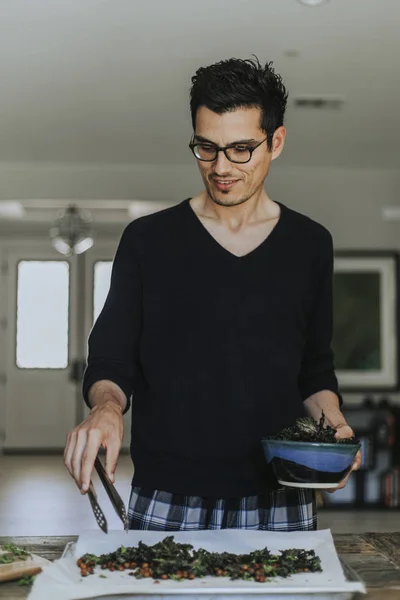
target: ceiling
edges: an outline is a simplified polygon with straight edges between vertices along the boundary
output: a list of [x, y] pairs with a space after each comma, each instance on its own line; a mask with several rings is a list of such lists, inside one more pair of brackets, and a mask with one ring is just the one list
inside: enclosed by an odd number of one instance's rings
[[[400, 73], [397, 62], [400, 55], [400, 0], [332, 0], [312, 9], [295, 0], [30, 0], [0, 0], [0, 200], [38, 199], [103, 198], [170, 200], [176, 195], [175, 179], [181, 172], [197, 178], [194, 163], [187, 146], [191, 132], [188, 99], [190, 79], [198, 67], [232, 56], [247, 58], [256, 53], [261, 61], [273, 60], [276, 70], [282, 74], [291, 95], [287, 115], [288, 140], [278, 167], [329, 167], [398, 169]], [[313, 95], [341, 96], [344, 101], [340, 109], [294, 108], [294, 97]], [[135, 175], [123, 189], [120, 182], [128, 172]]]

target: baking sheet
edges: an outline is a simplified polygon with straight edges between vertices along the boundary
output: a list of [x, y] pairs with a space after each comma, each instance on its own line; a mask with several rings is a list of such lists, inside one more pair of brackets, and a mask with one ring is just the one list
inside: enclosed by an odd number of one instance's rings
[[[365, 592], [365, 586], [359, 581], [347, 581], [338, 557], [330, 530], [286, 533], [239, 530], [197, 531], [190, 532], [110, 531], [107, 536], [98, 530], [86, 530], [79, 537], [74, 556], [62, 558], [43, 570], [36, 579], [28, 600], [43, 600], [50, 597], [59, 600], [81, 600], [91, 598], [113, 597], [124, 594], [126, 598], [150, 597], [170, 598], [190, 595], [192, 600], [197, 596], [203, 600], [214, 597], [220, 600], [227, 597], [253, 598], [263, 596], [271, 600], [275, 597], [282, 598], [296, 595], [313, 598], [351, 597], [354, 592]], [[290, 548], [313, 549], [320, 558], [323, 569], [322, 573], [300, 573], [288, 578], [275, 578], [269, 582], [261, 583], [245, 581], [231, 581], [226, 578], [207, 577], [203, 579], [178, 582], [170, 580], [155, 584], [153, 579], [137, 580], [126, 573], [96, 570], [94, 575], [82, 579], [76, 563], [77, 558], [88, 552], [98, 555], [114, 551], [120, 546], [135, 546], [140, 541], [150, 545], [163, 539], [172, 534], [177, 542], [190, 543], [196, 548], [202, 547], [211, 551], [222, 552], [245, 553], [266, 547], [273, 553]], [[106, 574], [107, 578], [99, 578], [100, 574]]]

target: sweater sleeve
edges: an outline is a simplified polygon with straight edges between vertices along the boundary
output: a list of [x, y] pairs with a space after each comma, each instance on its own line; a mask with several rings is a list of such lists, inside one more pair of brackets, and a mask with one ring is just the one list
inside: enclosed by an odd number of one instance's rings
[[334, 366], [334, 356], [331, 346], [333, 331], [333, 244], [331, 235], [328, 233], [327, 243], [321, 248], [322, 264], [320, 268], [313, 313], [309, 323], [307, 339], [304, 349], [299, 377], [299, 388], [303, 401], [312, 395], [320, 391], [327, 390], [334, 392], [338, 396], [340, 407], [343, 402], [342, 397], [339, 392], [337, 379]]
[[83, 379], [82, 389], [85, 402], [89, 407], [88, 396], [90, 387], [97, 381], [107, 379], [118, 385], [123, 391], [127, 398], [126, 413], [130, 406], [130, 400], [133, 390], [133, 384], [138, 358], [138, 346], [141, 327], [141, 288], [139, 264], [134, 245], [134, 235], [131, 224], [124, 229], [113, 263], [110, 287], [104, 306], [89, 335], [87, 364]]

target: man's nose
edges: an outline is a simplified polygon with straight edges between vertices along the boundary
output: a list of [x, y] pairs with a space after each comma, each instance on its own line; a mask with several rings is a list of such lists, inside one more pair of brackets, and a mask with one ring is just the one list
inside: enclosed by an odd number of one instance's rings
[[214, 168], [215, 174], [221, 175], [225, 175], [229, 173], [230, 173], [232, 166], [230, 161], [228, 160], [223, 151], [220, 151], [217, 156], [214, 164]]

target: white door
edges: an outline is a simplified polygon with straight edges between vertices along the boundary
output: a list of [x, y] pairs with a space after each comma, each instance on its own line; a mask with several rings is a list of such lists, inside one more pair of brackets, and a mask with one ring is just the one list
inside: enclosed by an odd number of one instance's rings
[[[85, 296], [87, 300], [85, 308], [86, 340], [94, 323], [100, 313], [106, 299], [109, 290], [112, 264], [119, 240], [117, 238], [115, 243], [103, 243], [95, 244], [85, 255], [86, 260], [85, 269], [85, 277], [86, 287]], [[129, 450], [130, 439], [131, 414], [129, 410], [124, 417], [124, 437], [122, 446], [123, 450]], [[85, 407], [85, 415], [89, 412]]]
[[74, 259], [66, 259], [48, 245], [20, 242], [17, 246], [7, 245], [3, 250], [3, 257], [8, 267], [7, 280], [6, 335], [5, 396], [3, 400], [3, 408], [5, 437], [4, 444], [5, 449], [63, 449], [66, 435], [76, 424], [77, 388], [70, 375], [70, 364], [76, 352], [75, 328], [69, 325], [76, 321], [77, 304], [74, 289]]

